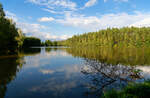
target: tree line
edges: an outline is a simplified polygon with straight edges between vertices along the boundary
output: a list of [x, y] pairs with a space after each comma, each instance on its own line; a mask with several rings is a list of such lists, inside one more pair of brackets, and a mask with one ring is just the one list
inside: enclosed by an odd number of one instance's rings
[[68, 39], [60, 42], [58, 43], [62, 45], [73, 46], [102, 46], [119, 47], [145, 47], [150, 46], [150, 27], [140, 27], [142, 28], [134, 27], [124, 27], [122, 28], [109, 28], [105, 30], [101, 30], [96, 32], [91, 32], [79, 35], [76, 35], [71, 38]]
[[43, 45], [46, 46], [60, 46], [62, 44], [59, 44], [59, 41], [55, 41], [47, 40], [44, 42], [43, 41]]

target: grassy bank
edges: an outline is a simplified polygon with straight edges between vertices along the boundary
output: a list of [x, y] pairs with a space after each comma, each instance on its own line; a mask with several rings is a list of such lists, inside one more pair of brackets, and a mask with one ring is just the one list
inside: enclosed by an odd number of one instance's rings
[[146, 81], [142, 83], [129, 84], [128, 86], [121, 90], [120, 91], [114, 90], [109, 91], [104, 93], [103, 98], [149, 98], [150, 92], [150, 80]]

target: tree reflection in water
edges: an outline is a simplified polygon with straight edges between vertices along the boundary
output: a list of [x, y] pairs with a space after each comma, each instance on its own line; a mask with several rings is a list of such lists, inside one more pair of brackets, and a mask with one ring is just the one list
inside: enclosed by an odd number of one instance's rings
[[17, 73], [22, 67], [24, 63], [25, 63], [23, 58], [25, 57], [23, 56], [27, 56], [39, 54], [41, 52], [41, 48], [27, 48], [22, 51], [21, 52], [21, 53], [16, 56], [12, 57], [10, 56], [9, 58], [9, 56], [6, 58], [2, 58], [1, 56], [0, 61], [0, 98], [4, 98], [5, 96], [5, 94], [7, 90], [7, 86], [11, 81], [15, 79]]
[[7, 90], [7, 84], [11, 82], [11, 81], [15, 79], [16, 75], [16, 74], [19, 70], [21, 67], [22, 69], [23, 59], [19, 57], [14, 57], [12, 58], [4, 58], [2, 59], [1, 57], [0, 62], [0, 98], [4, 98], [5, 96], [5, 94]]
[[92, 94], [96, 94], [97, 96], [101, 96], [102, 92], [107, 89], [111, 88], [115, 88], [118, 89], [124, 86], [129, 82], [132, 82], [139, 79], [143, 79], [142, 76], [141, 71], [135, 68], [137, 67], [133, 66], [125, 66], [118, 64], [119, 65], [114, 65], [105, 63], [101, 63], [96, 60], [85, 59], [85, 66], [83, 67], [81, 72], [85, 75], [86, 75], [88, 79], [90, 79], [91, 82], [85, 85], [91, 90], [85, 94], [88, 94], [86, 95]]

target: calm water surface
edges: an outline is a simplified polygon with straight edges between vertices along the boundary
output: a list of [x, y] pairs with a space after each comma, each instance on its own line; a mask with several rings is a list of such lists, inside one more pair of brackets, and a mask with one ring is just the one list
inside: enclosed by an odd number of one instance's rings
[[[141, 65], [141, 61], [133, 59], [132, 63], [134, 62], [134, 66], [128, 66], [127, 67], [129, 60], [126, 61], [119, 58], [119, 60], [115, 61], [111, 60], [116, 57], [114, 56], [113, 58], [109, 57], [105, 58], [105, 54], [108, 53], [111, 55], [110, 51], [103, 54], [100, 52], [95, 50], [87, 51], [83, 49], [59, 48], [46, 48], [33, 48], [25, 50], [19, 57], [3, 58], [0, 59], [0, 98], [99, 98], [104, 91], [108, 89], [114, 88], [118, 89], [125, 86], [128, 82], [135, 81], [142, 81], [146, 78], [150, 78], [150, 67], [147, 65]], [[146, 60], [145, 63], [149, 65], [149, 60]], [[138, 59], [138, 57], [133, 54], [134, 58]], [[130, 55], [130, 59], [132, 60], [132, 55]], [[139, 64], [137, 67], [135, 65]], [[111, 63], [109, 62], [114, 61]]]

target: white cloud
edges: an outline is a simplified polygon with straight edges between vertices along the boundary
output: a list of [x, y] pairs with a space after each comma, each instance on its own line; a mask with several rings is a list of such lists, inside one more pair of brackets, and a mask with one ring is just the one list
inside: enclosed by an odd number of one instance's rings
[[17, 18], [16, 14], [12, 13], [13, 12], [6, 11], [6, 17], [14, 20], [15, 23], [16, 21], [16, 26], [22, 30], [23, 32], [23, 33], [31, 35], [35, 36], [34, 35], [38, 36], [36, 35], [40, 35], [40, 34], [42, 30], [42, 29], [46, 29], [46, 27], [42, 25], [35, 23], [34, 23], [20, 22], [18, 16]]
[[20, 29], [24, 32], [22, 33], [25, 33], [26, 36], [31, 36], [41, 38], [43, 40], [45, 40], [47, 35], [49, 35], [51, 34], [45, 31], [49, 29], [45, 26], [38, 24], [26, 23], [18, 22], [16, 23], [18, 28], [22, 28]]
[[98, 0], [89, 0], [85, 5], [85, 7], [89, 7], [95, 5], [97, 1]]
[[47, 30], [49, 30], [48, 27], [42, 26], [44, 25], [36, 24], [22, 23], [17, 23], [17, 26], [22, 29], [23, 32], [28, 36], [32, 36], [40, 38], [43, 40], [48, 40], [46, 39], [51, 40], [64, 40], [71, 37], [72, 36], [66, 35], [62, 35], [58, 36], [54, 35]]
[[41, 29], [45, 29], [46, 27], [42, 25], [38, 24], [33, 24], [27, 23], [17, 22], [17, 26], [22, 29], [23, 32], [27, 34], [28, 33], [32, 33], [30, 32], [35, 33], [40, 33], [41, 31]]
[[63, 14], [63, 12], [58, 12], [50, 9], [44, 8], [43, 9], [43, 10], [49, 12], [53, 14]]
[[73, 36], [66, 35], [62, 35], [58, 36], [49, 34], [46, 34], [45, 37], [45, 39], [58, 40], [64, 40], [69, 38]]
[[82, 15], [75, 15], [67, 14], [64, 19], [58, 19], [56, 20], [57, 22], [62, 24], [66, 26], [70, 26], [78, 28], [81, 28], [87, 31], [94, 31], [102, 29], [105, 29], [109, 27], [111, 28], [114, 27], [118, 27], [118, 28], [126, 26], [137, 26], [137, 24], [141, 26], [145, 26], [150, 25], [150, 13], [144, 13], [136, 12], [133, 14], [123, 13], [113, 14], [115, 13], [109, 14], [105, 14], [100, 16], [102, 17], [91, 16], [87, 16], [89, 17]]
[[69, 12], [73, 12], [71, 11], [57, 11], [46, 8], [43, 8], [43, 10], [49, 12], [53, 14], [65, 14]]
[[[14, 13], [7, 11], [6, 12], [6, 17], [9, 18], [13, 19], [16, 23], [16, 26], [21, 29], [26, 36], [32, 36], [40, 38], [43, 40], [49, 39], [50, 40], [64, 40], [71, 37], [72, 36], [66, 35], [59, 35], [61, 36], [52, 35], [52, 33], [50, 33], [50, 28], [47, 27], [43, 25], [36, 23], [20, 22], [19, 19], [21, 19], [17, 17]], [[48, 21], [46, 22], [54, 21], [55, 19], [51, 17], [42, 17], [44, 18], [40, 18], [39, 21], [44, 22]]]
[[[70, 8], [68, 9], [74, 10], [76, 7], [76, 3], [72, 2], [68, 0], [55, 0], [55, 1], [54, 3], [53, 1], [54, 5], [59, 6], [61, 6], [65, 8]], [[49, 1], [50, 1], [51, 0], [49, 0]]]
[[143, 27], [143, 26], [148, 27], [150, 27], [150, 18], [146, 17], [148, 18], [143, 19], [132, 24], [130, 26]]
[[16, 23], [18, 20], [17, 16], [13, 13], [8, 11], [5, 11], [6, 17], [10, 19], [13, 19]]
[[32, 36], [40, 38], [43, 40], [48, 40], [46, 39], [51, 40], [64, 40], [71, 37], [72, 36], [66, 35], [62, 35], [58, 36], [54, 35], [51, 33], [50, 32], [49, 30], [51, 30], [47, 27], [39, 24], [35, 24], [23, 23], [17, 23], [17, 25], [20, 29], [21, 27], [21, 29], [26, 35], [27, 36]]
[[43, 18], [39, 18], [38, 21], [41, 22], [50, 22], [56, 20], [52, 17], [41, 17]]
[[12, 19], [16, 22], [16, 26], [22, 30], [24, 34], [25, 32], [27, 34], [28, 33], [32, 33], [30, 32], [35, 33], [40, 33], [41, 31], [41, 29], [46, 29], [46, 27], [42, 25], [35, 23], [34, 23], [20, 22], [18, 16], [17, 18], [16, 14], [12, 13], [13, 12], [6, 11], [6, 17]]
[[63, 24], [67, 26], [71, 26], [79, 28], [86, 28], [86, 29], [90, 27], [94, 28], [95, 26], [95, 24], [96, 26], [98, 22], [99, 24], [99, 19], [97, 17], [93, 16], [88, 17], [80, 15], [81, 16], [66, 16], [66, 18], [65, 19], [61, 19], [57, 20], [57, 22]]
[[45, 6], [47, 10], [48, 11], [52, 13], [56, 13], [55, 12], [59, 13], [63, 11], [72, 10], [76, 10], [77, 5], [76, 4], [76, 3], [69, 0], [27, 0], [27, 2], [31, 2], [31, 3], [43, 6]]

